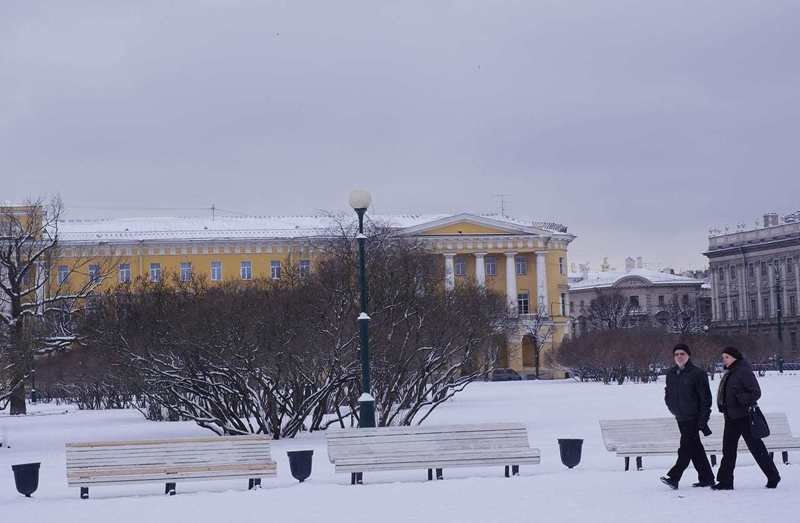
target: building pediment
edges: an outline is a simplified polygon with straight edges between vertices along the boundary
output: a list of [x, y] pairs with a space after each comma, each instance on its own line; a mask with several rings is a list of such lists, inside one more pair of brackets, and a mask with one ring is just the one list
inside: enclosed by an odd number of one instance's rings
[[617, 281], [613, 286], [617, 288], [636, 288], [644, 286], [649, 286], [653, 284], [650, 280], [640, 276], [626, 276]]
[[403, 234], [430, 236], [487, 235], [535, 235], [550, 236], [552, 232], [532, 226], [523, 225], [499, 219], [465, 213], [438, 219], [403, 229]]

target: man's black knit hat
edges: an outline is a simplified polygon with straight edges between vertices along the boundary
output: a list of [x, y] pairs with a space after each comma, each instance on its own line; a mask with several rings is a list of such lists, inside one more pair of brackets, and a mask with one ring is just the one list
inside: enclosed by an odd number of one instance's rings
[[676, 351], [681, 350], [687, 353], [687, 355], [691, 356], [691, 352], [689, 348], [686, 344], [682, 343], [678, 343], [673, 349], [673, 355]]

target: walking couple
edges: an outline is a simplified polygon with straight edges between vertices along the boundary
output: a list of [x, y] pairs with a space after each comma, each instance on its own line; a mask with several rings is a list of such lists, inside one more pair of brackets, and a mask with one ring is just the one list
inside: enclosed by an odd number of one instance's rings
[[723, 454], [715, 482], [713, 473], [700, 437], [700, 432], [707, 436], [712, 433], [707, 424], [711, 413], [712, 397], [706, 372], [690, 362], [691, 351], [686, 344], [677, 344], [673, 350], [674, 365], [666, 374], [665, 403], [676, 419], [681, 435], [677, 462], [660, 481], [677, 490], [681, 477], [691, 461], [698, 473], [698, 481], [692, 487], [710, 487], [715, 490], [734, 490], [734, 475], [739, 439], [743, 438], [750, 452], [767, 478], [766, 488], [776, 488], [781, 478], [775, 465], [762, 440], [752, 434], [748, 409], [756, 404], [761, 395], [760, 388], [750, 364], [736, 348], [728, 347], [722, 351], [722, 360], [726, 371], [720, 382], [717, 397], [718, 410], [724, 415]]

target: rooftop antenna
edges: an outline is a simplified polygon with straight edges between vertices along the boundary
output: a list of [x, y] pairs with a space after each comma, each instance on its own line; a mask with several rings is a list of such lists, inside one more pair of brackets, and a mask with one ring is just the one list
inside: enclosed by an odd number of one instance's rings
[[500, 212], [501, 216], [505, 216], [506, 197], [512, 196], [509, 194], [505, 193], [502, 193], [493, 195], [499, 199], [500, 208]]
[[214, 221], [215, 217], [215, 204], [212, 203], [211, 209], [212, 215], [212, 221]]

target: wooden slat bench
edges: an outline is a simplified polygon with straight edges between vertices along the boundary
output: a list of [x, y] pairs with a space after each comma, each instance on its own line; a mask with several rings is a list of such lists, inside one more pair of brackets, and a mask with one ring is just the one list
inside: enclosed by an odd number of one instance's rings
[[270, 440], [264, 435], [188, 438], [154, 440], [66, 443], [66, 468], [68, 487], [81, 487], [81, 499], [88, 498], [89, 487], [132, 483], [165, 482], [165, 494], [175, 495], [175, 481], [180, 480], [192, 481], [237, 478], [248, 478], [250, 489], [260, 486], [261, 477], [271, 477], [276, 475], [276, 463], [272, 461], [270, 454]]
[[[637, 471], [643, 468], [643, 456], [668, 455], [676, 454], [679, 446], [680, 436], [676, 421], [672, 418], [656, 418], [600, 420], [601, 432], [606, 449], [625, 459], [625, 470], [630, 470], [630, 457], [636, 457]], [[772, 434], [763, 440], [770, 453], [781, 452], [784, 464], [789, 464], [789, 451], [800, 450], [800, 438], [792, 435], [787, 416], [783, 413], [765, 413]], [[722, 452], [722, 439], [725, 422], [721, 416], [712, 416], [708, 423], [713, 433], [708, 437], [701, 437], [705, 449], [711, 456], [712, 465], [716, 465], [716, 456]], [[740, 439], [738, 452], [747, 452], [746, 444]]]
[[438, 479], [443, 479], [443, 469], [453, 467], [471, 467], [485, 465], [505, 465], [505, 476], [518, 475], [520, 464], [540, 464], [540, 450], [529, 447], [527, 430], [523, 424], [492, 424], [387, 427], [340, 430], [329, 430], [326, 435], [329, 460], [335, 465], [335, 472], [351, 472], [351, 484], [362, 484], [364, 471], [376, 471], [422, 469], [428, 469], [428, 480], [432, 480], [434, 468]]

